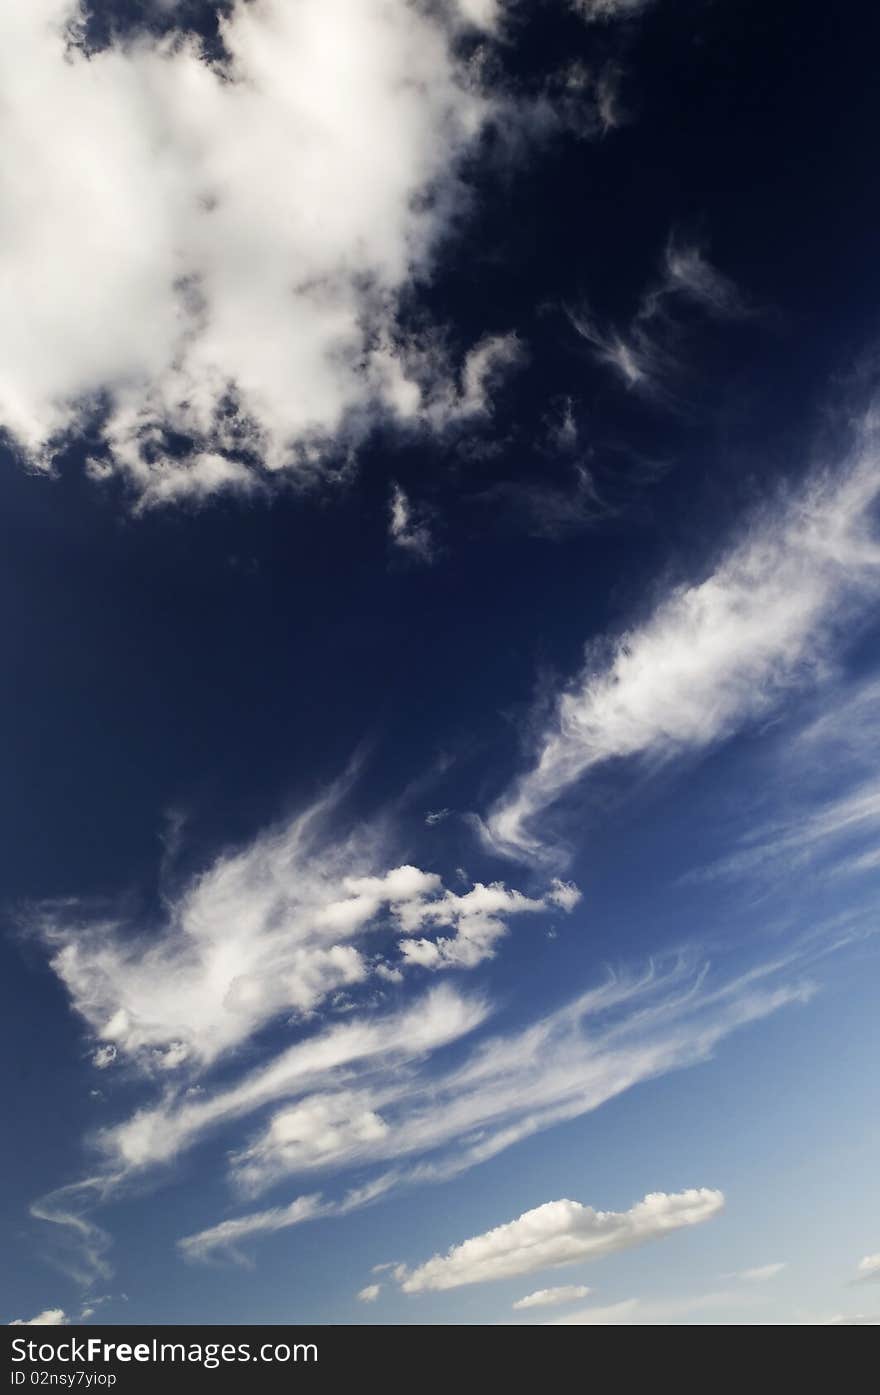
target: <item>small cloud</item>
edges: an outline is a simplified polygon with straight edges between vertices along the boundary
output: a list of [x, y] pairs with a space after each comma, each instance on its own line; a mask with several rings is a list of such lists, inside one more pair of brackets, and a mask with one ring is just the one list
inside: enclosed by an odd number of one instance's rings
[[381, 1291], [381, 1284], [374, 1283], [366, 1286], [358, 1292], [357, 1296], [358, 1300], [364, 1303], [372, 1303], [376, 1301]]
[[747, 1282], [765, 1282], [775, 1277], [788, 1266], [785, 1262], [775, 1262], [741, 1271], [735, 1276]]
[[579, 1300], [588, 1296], [592, 1290], [586, 1285], [564, 1285], [538, 1290], [514, 1302], [511, 1306], [516, 1310], [523, 1310], [539, 1307], [560, 1305]]
[[393, 545], [401, 549], [416, 560], [429, 565], [435, 554], [434, 542], [427, 521], [419, 515], [400, 486], [394, 485], [391, 498], [389, 521], [389, 536]]
[[588, 23], [611, 22], [635, 16], [648, 7], [652, 0], [575, 0], [575, 8]]
[[9, 1325], [41, 1326], [50, 1326], [69, 1325], [70, 1319], [62, 1308], [52, 1308], [43, 1311], [30, 1319], [13, 1319]]
[[579, 437], [578, 429], [574, 414], [573, 405], [571, 397], [566, 397], [563, 401], [559, 413], [549, 420], [547, 428], [547, 437], [549, 445], [555, 449], [563, 451], [571, 451], [577, 448]]
[[550, 889], [546, 895], [546, 900], [567, 912], [571, 912], [582, 899], [582, 892], [574, 882], [567, 882], [557, 878], [553, 878], [550, 885]]
[[838, 1314], [823, 1320], [816, 1325], [880, 1325], [880, 1315], [876, 1314], [871, 1315], [861, 1314], [848, 1315]]
[[856, 1276], [853, 1282], [859, 1283], [869, 1281], [880, 1280], [880, 1252], [864, 1257], [859, 1263]]
[[681, 312], [687, 304], [714, 320], [743, 320], [753, 314], [733, 281], [711, 265], [699, 244], [686, 242], [673, 233], [666, 243], [658, 277], [646, 288], [630, 321], [625, 327], [603, 326], [586, 305], [566, 311], [575, 330], [591, 347], [595, 358], [615, 372], [627, 389], [672, 402], [669, 392], [670, 380], [681, 374], [685, 365], [681, 342], [689, 327]]
[[166, 1049], [154, 1051], [153, 1058], [159, 1069], [169, 1071], [175, 1069], [186, 1061], [190, 1054], [187, 1046], [182, 1041], [174, 1041]]
[[435, 826], [448, 818], [451, 812], [447, 807], [437, 811], [430, 811], [425, 814], [425, 824], [429, 826]]
[[107, 1069], [115, 1060], [117, 1056], [117, 1047], [111, 1043], [97, 1048], [92, 1056], [92, 1064], [98, 1069]]

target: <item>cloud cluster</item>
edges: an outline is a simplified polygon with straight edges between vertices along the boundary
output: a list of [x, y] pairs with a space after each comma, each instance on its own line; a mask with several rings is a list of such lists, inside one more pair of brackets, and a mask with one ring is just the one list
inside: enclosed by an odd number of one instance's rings
[[[258, 1193], [289, 1175], [328, 1174], [376, 1167], [369, 1190], [321, 1198], [322, 1215], [339, 1214], [406, 1185], [443, 1181], [487, 1160], [524, 1138], [590, 1111], [639, 1082], [705, 1060], [730, 1032], [811, 995], [810, 985], [776, 982], [778, 964], [710, 987], [703, 971], [681, 960], [661, 971], [654, 968], [640, 978], [616, 977], [518, 1031], [478, 1041], [460, 1064], [441, 1066], [426, 1052], [417, 1060], [413, 1051], [392, 1073], [378, 1059], [338, 1058], [340, 1027], [301, 1045], [325, 1066], [324, 1074], [290, 1079], [270, 1066], [240, 1083], [237, 1103], [266, 1104], [268, 1080], [287, 1100], [230, 1160], [232, 1181], [247, 1192]], [[192, 1116], [189, 1106], [170, 1100], [158, 1114], [137, 1116], [105, 1136], [109, 1167], [120, 1167], [147, 1138], [172, 1140], [177, 1149], [191, 1145], [213, 1122], [229, 1097], [209, 1095], [195, 1107], [208, 1113]], [[282, 1208], [239, 1217], [235, 1224], [234, 1243], [292, 1224]], [[201, 1258], [229, 1246], [229, 1222], [186, 1237], [181, 1246], [188, 1258]], [[438, 1024], [452, 1016], [461, 1033], [479, 1024], [472, 1007], [448, 1000], [434, 1011]], [[415, 1005], [413, 1021], [424, 1015], [424, 1006]]]
[[573, 909], [581, 895], [573, 885], [554, 879], [542, 897], [528, 897], [499, 883], [475, 885], [462, 895], [444, 888], [439, 875], [405, 864], [377, 873], [378, 837], [366, 831], [352, 837], [330, 837], [325, 826], [332, 796], [238, 851], [222, 855], [204, 872], [164, 898], [163, 919], [145, 930], [71, 902], [36, 907], [30, 924], [50, 948], [52, 967], [100, 1044], [92, 1060], [103, 1070], [125, 1057], [156, 1073], [205, 1067], [285, 1013], [304, 1017], [337, 994], [356, 989], [371, 978], [394, 981], [409, 967], [470, 969], [492, 956], [511, 916]]
[[59, 443], [72, 433], [98, 433], [92, 474], [122, 474], [146, 504], [257, 486], [281, 470], [306, 480], [332, 460], [335, 470], [381, 417], [436, 426], [485, 410], [491, 379], [517, 356], [515, 340], [503, 336], [478, 343], [458, 374], [432, 332], [414, 341], [401, 326], [401, 304], [431, 272], [439, 243], [454, 228], [468, 202], [460, 170], [497, 108], [456, 43], [461, 25], [493, 28], [498, 7], [487, 0], [421, 6], [401, 0], [234, 0], [219, 19], [224, 58], [211, 58], [192, 35], [157, 36], [146, 29], [98, 51], [87, 51], [78, 0], [33, 0], [4, 8], [0, 20], [1, 127], [6, 155], [0, 180], [5, 252], [0, 277], [5, 331], [0, 352], [0, 425], [34, 466], [48, 466]]
[[858, 454], [847, 469], [813, 478], [778, 510], [757, 522], [723, 555], [706, 579], [675, 589], [645, 622], [619, 637], [610, 654], [593, 656], [579, 676], [559, 697], [538, 743], [533, 765], [493, 807], [486, 823], [486, 838], [495, 850], [517, 856], [541, 856], [545, 850], [532, 822], [590, 770], [615, 758], [642, 757], [659, 761], [716, 743], [768, 711], [790, 687], [821, 675], [829, 649], [858, 607], [876, 595], [880, 579], [880, 549], [874, 533], [872, 513], [880, 488], [875, 425], [868, 420]]
[[718, 1214], [725, 1204], [722, 1192], [704, 1188], [673, 1194], [651, 1193], [626, 1212], [603, 1212], [571, 1200], [551, 1201], [525, 1213], [515, 1220], [453, 1246], [444, 1256], [437, 1255], [413, 1270], [402, 1268], [395, 1274], [405, 1293], [441, 1290], [517, 1276], [580, 1261], [594, 1260], [666, 1235], [677, 1229], [702, 1223]]

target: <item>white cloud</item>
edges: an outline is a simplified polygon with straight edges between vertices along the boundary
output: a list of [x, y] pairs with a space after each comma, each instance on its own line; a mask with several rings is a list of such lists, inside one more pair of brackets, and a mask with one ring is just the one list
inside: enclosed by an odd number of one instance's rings
[[70, 1320], [63, 1309], [59, 1308], [47, 1309], [30, 1319], [15, 1319], [8, 1325], [43, 1326], [69, 1325]]
[[396, 1275], [405, 1293], [447, 1289], [526, 1274], [579, 1261], [592, 1260], [659, 1238], [681, 1228], [701, 1223], [717, 1215], [725, 1203], [721, 1192], [703, 1188], [675, 1194], [651, 1193], [625, 1213], [603, 1212], [570, 1200], [551, 1201], [527, 1212], [515, 1220], [453, 1246], [444, 1256], [438, 1255], [412, 1270], [402, 1268]]
[[288, 1228], [329, 1213], [329, 1208], [325, 1207], [319, 1195], [297, 1197], [292, 1203], [243, 1218], [224, 1221], [199, 1236], [188, 1237], [179, 1243], [182, 1253], [189, 1257], [197, 1257], [203, 1247], [206, 1252], [215, 1247], [233, 1254], [235, 1245], [243, 1239]]
[[228, 1256], [237, 1257], [240, 1253], [236, 1247], [244, 1241], [290, 1228], [307, 1221], [323, 1217], [340, 1216], [376, 1200], [387, 1191], [390, 1183], [380, 1178], [376, 1183], [352, 1190], [339, 1202], [325, 1202], [319, 1193], [298, 1197], [291, 1203], [222, 1222], [198, 1233], [182, 1238], [177, 1244], [183, 1257], [189, 1260], [203, 1260], [214, 1256], [218, 1251]]
[[719, 1291], [690, 1296], [648, 1300], [633, 1298], [602, 1307], [591, 1307], [550, 1320], [549, 1325], [671, 1325], [679, 1323], [690, 1325], [695, 1315], [721, 1310], [721, 1322], [732, 1311], [742, 1307], [746, 1301], [742, 1294]]
[[860, 1262], [857, 1269], [856, 1282], [860, 1282], [876, 1280], [880, 1280], [880, 1253], [865, 1256]]
[[563, 1305], [587, 1297], [591, 1291], [589, 1287], [584, 1285], [563, 1285], [535, 1291], [514, 1302], [511, 1306], [516, 1310], [524, 1310], [540, 1307]]
[[552, 1319], [548, 1325], [623, 1325], [638, 1324], [641, 1318], [639, 1299], [626, 1299], [613, 1304], [583, 1309], [575, 1313]]
[[84, 1288], [89, 1288], [96, 1280], [108, 1277], [111, 1271], [106, 1257], [111, 1243], [109, 1235], [86, 1214], [105, 1198], [112, 1185], [113, 1179], [104, 1174], [98, 1174], [58, 1188], [34, 1201], [29, 1208], [33, 1217], [57, 1227], [58, 1252], [55, 1257], [59, 1267]]
[[[577, 333], [591, 345], [596, 359], [611, 368], [627, 387], [652, 396], [668, 396], [667, 382], [682, 369], [680, 342], [684, 329], [680, 311], [688, 305], [715, 319], [727, 320], [742, 319], [750, 313], [734, 282], [713, 267], [697, 244], [685, 242], [673, 234], [667, 242], [659, 275], [644, 293], [630, 322], [624, 330], [601, 325], [585, 306], [568, 309], [568, 316]], [[604, 93], [600, 87], [600, 108], [613, 99], [613, 88]], [[612, 107], [606, 117], [606, 127], [613, 124]]]
[[446, 409], [452, 414], [456, 411], [464, 416], [485, 414], [490, 408], [492, 388], [507, 371], [520, 363], [524, 356], [524, 348], [514, 332], [503, 335], [486, 335], [466, 356], [463, 368], [461, 390], [457, 403]]
[[371, 1303], [377, 1300], [381, 1291], [381, 1285], [377, 1283], [373, 1283], [362, 1288], [357, 1295], [358, 1300], [365, 1303]]
[[677, 588], [647, 620], [619, 638], [608, 658], [594, 657], [558, 699], [551, 718], [539, 739], [534, 764], [494, 806], [486, 823], [486, 837], [496, 851], [540, 857], [545, 850], [531, 823], [590, 770], [612, 759], [640, 756], [659, 761], [718, 742], [772, 708], [786, 690], [822, 675], [829, 650], [842, 636], [856, 606], [878, 590], [880, 549], [873, 535], [871, 513], [880, 486], [874, 425], [869, 419], [856, 460], [845, 470], [814, 478], [770, 517], [756, 521], [703, 581]]
[[[496, 942], [507, 933], [506, 916], [544, 911], [552, 904], [570, 913], [582, 896], [574, 884], [564, 884], [554, 879], [549, 892], [542, 898], [530, 898], [517, 891], [508, 890], [502, 883], [484, 884], [477, 882], [469, 892], [461, 895], [448, 890], [442, 896], [430, 901], [413, 902], [400, 908], [399, 918], [403, 930], [410, 933], [399, 942], [404, 961], [431, 969], [450, 967], [471, 968], [494, 955]], [[435, 938], [415, 937], [414, 932], [426, 926], [453, 926], [454, 934]]]
[[709, 262], [699, 245], [683, 241], [674, 234], [667, 243], [664, 254], [662, 276], [659, 284], [650, 290], [644, 299], [640, 312], [642, 318], [649, 318], [662, 312], [665, 302], [678, 294], [693, 302], [709, 313], [724, 318], [736, 318], [748, 314], [744, 300], [734, 283]]
[[[432, 968], [470, 968], [492, 955], [511, 915], [574, 908], [577, 889], [552, 882], [546, 897], [530, 898], [497, 882], [460, 895], [444, 889], [440, 877], [406, 864], [375, 874], [380, 853], [378, 832], [365, 829], [353, 837], [331, 836], [326, 827], [335, 794], [279, 827], [264, 833], [241, 850], [221, 855], [208, 869], [165, 897], [162, 918], [147, 931], [138, 931], [121, 919], [68, 901], [35, 908], [30, 922], [51, 950], [51, 964], [89, 1028], [101, 1042], [93, 1059], [101, 1067], [123, 1054], [148, 1071], [198, 1070], [252, 1037], [257, 1030], [284, 1013], [306, 1015], [339, 991], [359, 986], [380, 969], [393, 981], [398, 970], [421, 963]], [[440, 939], [413, 938], [415, 931], [448, 929]], [[384, 952], [396, 946], [401, 958], [389, 966]], [[383, 952], [371, 955], [364, 944], [372, 936]]]
[[880, 1315], [874, 1314], [869, 1315], [860, 1313], [851, 1315], [838, 1314], [810, 1325], [880, 1325]]
[[776, 1262], [743, 1270], [736, 1276], [747, 1282], [766, 1282], [775, 1277], [787, 1267], [786, 1262]]
[[115, 1060], [117, 1056], [117, 1049], [112, 1043], [98, 1048], [93, 1052], [92, 1058], [92, 1062], [97, 1069], [107, 1069]]
[[[550, 1126], [588, 1112], [641, 1081], [705, 1060], [728, 1034], [791, 1003], [805, 1001], [812, 991], [808, 985], [762, 983], [778, 974], [780, 966], [768, 965], [743, 977], [710, 987], [705, 974], [682, 961], [662, 972], [654, 968], [641, 979], [615, 978], [519, 1031], [480, 1042], [460, 1065], [437, 1070], [429, 1057], [409, 1070], [372, 1071], [368, 1060], [359, 1072], [346, 1071], [341, 1081], [316, 1077], [283, 1086], [286, 1099], [297, 1093], [299, 1101], [286, 1103], [231, 1160], [232, 1180], [248, 1193], [257, 1193], [289, 1174], [336, 1173], [378, 1164], [389, 1170], [376, 1174], [368, 1192], [346, 1193], [341, 1201], [326, 1200], [327, 1214], [337, 1214], [404, 1186], [447, 1180]], [[225, 1223], [184, 1239], [182, 1249], [189, 1257], [200, 1258], [225, 1247], [229, 1233]], [[235, 1240], [289, 1224], [277, 1209], [238, 1217]], [[184, 1125], [174, 1110], [161, 1126], [191, 1144], [207, 1125], [203, 1118]], [[261, 1089], [246, 1081], [243, 1092], [250, 1103], [262, 1099]]]
[[[4, 160], [0, 192], [4, 223], [4, 339], [0, 349], [0, 421], [33, 464], [47, 465], [57, 439], [103, 417], [94, 475], [122, 474], [146, 504], [258, 486], [283, 469], [306, 481], [332, 457], [338, 469], [379, 416], [433, 427], [486, 409], [490, 382], [519, 352], [511, 335], [482, 340], [465, 359], [460, 388], [450, 387], [450, 365], [430, 334], [420, 343], [408, 341], [398, 325], [399, 300], [423, 279], [465, 202], [459, 171], [497, 107], [454, 41], [461, 23], [493, 28], [499, 7], [487, 0], [419, 7], [402, 0], [263, 0], [259, 5], [236, 0], [219, 20], [227, 61], [209, 61], [193, 37], [157, 38], [148, 32], [87, 55], [77, 39], [78, 0], [32, 0], [2, 10], [0, 40]], [[170, 448], [170, 436], [191, 442], [188, 453]]]
[[407, 495], [399, 486], [395, 485], [392, 491], [389, 515], [389, 535], [393, 544], [417, 560], [428, 563], [434, 559], [434, 544], [429, 525], [413, 507]]
[[[356, 1119], [340, 1118], [340, 1111], [310, 1092], [355, 1069], [415, 1060], [472, 1031], [484, 1020], [488, 1009], [480, 998], [464, 999], [443, 985], [396, 1012], [382, 1016], [354, 1018], [304, 1038], [225, 1088], [193, 1095], [174, 1089], [157, 1105], [140, 1109], [127, 1120], [104, 1131], [99, 1139], [114, 1168], [140, 1169], [169, 1160], [208, 1133], [281, 1098], [306, 1097], [299, 1118], [304, 1129], [307, 1119], [319, 1140], [314, 1146], [326, 1155], [356, 1142], [363, 1145], [382, 1137], [381, 1121], [372, 1124], [370, 1108], [364, 1107]], [[296, 1146], [289, 1127], [273, 1121], [277, 1146]], [[345, 1096], [348, 1108], [356, 1102], [355, 1095]], [[335, 1126], [332, 1142], [327, 1131]]]

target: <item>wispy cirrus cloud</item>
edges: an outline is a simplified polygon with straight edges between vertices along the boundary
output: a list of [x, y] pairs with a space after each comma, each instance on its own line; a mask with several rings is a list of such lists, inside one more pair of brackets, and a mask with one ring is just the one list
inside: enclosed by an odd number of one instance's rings
[[609, 1305], [588, 1307], [550, 1320], [548, 1325], [572, 1325], [576, 1326], [595, 1325], [669, 1325], [679, 1323], [689, 1325], [698, 1315], [715, 1313], [722, 1322], [727, 1313], [742, 1309], [745, 1301], [743, 1294], [723, 1290], [690, 1296], [653, 1299], [629, 1298]]
[[426, 564], [434, 560], [435, 546], [429, 523], [423, 512], [413, 506], [410, 498], [398, 484], [392, 488], [389, 510], [389, 537], [393, 545], [415, 560]]
[[645, 290], [628, 325], [605, 325], [584, 305], [568, 307], [568, 316], [577, 334], [590, 345], [597, 360], [607, 366], [627, 388], [656, 398], [669, 397], [669, 384], [684, 366], [681, 344], [685, 331], [680, 312], [686, 307], [695, 308], [710, 318], [731, 321], [745, 318], [751, 313], [743, 296], [733, 282], [709, 262], [701, 247], [674, 234], [667, 241], [657, 279]]
[[[430, 1059], [390, 1080], [386, 1072], [315, 1083], [275, 1113], [262, 1129], [231, 1157], [231, 1180], [247, 1192], [259, 1192], [289, 1176], [378, 1168], [370, 1192], [321, 1198], [322, 1214], [335, 1214], [415, 1183], [441, 1182], [485, 1161], [524, 1138], [592, 1110], [641, 1081], [706, 1060], [732, 1031], [811, 996], [810, 984], [773, 980], [781, 968], [777, 965], [711, 986], [696, 966], [679, 960], [663, 970], [653, 969], [640, 978], [617, 977], [519, 1031], [478, 1042], [459, 1066], [438, 1069]], [[292, 1223], [283, 1208], [249, 1213], [234, 1222], [236, 1244]], [[225, 1222], [185, 1238], [180, 1247], [189, 1258], [200, 1258], [225, 1248], [230, 1232]]]
[[625, 633], [606, 651], [596, 651], [578, 677], [557, 698], [551, 717], [538, 739], [533, 764], [496, 803], [485, 820], [485, 839], [496, 851], [520, 858], [553, 856], [534, 827], [535, 821], [591, 770], [611, 760], [635, 757], [663, 762], [681, 752], [709, 747], [771, 710], [785, 692], [821, 677], [837, 644], [845, 642], [848, 624], [880, 587], [880, 549], [873, 528], [873, 510], [880, 489], [875, 422], [867, 418], [855, 458], [842, 469], [815, 476], [779, 506], [753, 521], [703, 580], [676, 588], [644, 622]]
[[622, 19], [636, 15], [653, 4], [655, 0], [573, 0], [574, 7], [587, 21], [596, 23]]
[[346, 836], [327, 826], [338, 796], [336, 791], [285, 823], [260, 835], [247, 846], [220, 856], [205, 870], [166, 896], [157, 924], [140, 927], [113, 913], [68, 900], [31, 907], [23, 915], [24, 924], [49, 948], [52, 966], [98, 1043], [94, 1064], [105, 1069], [126, 1058], [153, 1073], [203, 1069], [284, 1014], [308, 1015], [339, 991], [354, 990], [371, 979], [389, 981], [415, 965], [437, 970], [472, 968], [494, 954], [512, 916], [574, 909], [580, 894], [574, 886], [552, 878], [542, 896], [529, 897], [500, 883], [476, 884], [461, 894], [445, 888], [440, 877], [406, 863], [377, 872], [384, 837], [377, 827]]

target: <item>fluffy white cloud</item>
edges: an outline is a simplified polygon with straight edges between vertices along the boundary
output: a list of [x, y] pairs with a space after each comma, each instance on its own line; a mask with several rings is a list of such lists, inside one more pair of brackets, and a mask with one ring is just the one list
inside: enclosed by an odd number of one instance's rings
[[193, 37], [160, 40], [147, 32], [91, 54], [83, 50], [77, 0], [32, 0], [0, 14], [1, 127], [5, 154], [0, 182], [5, 251], [0, 279], [5, 331], [0, 349], [0, 421], [32, 463], [48, 464], [58, 439], [99, 419], [103, 424], [93, 474], [123, 473], [146, 504], [255, 486], [281, 469], [309, 479], [332, 447], [338, 465], [380, 415], [431, 425], [484, 410], [490, 378], [517, 356], [514, 340], [482, 341], [464, 363], [460, 386], [434, 335], [409, 343], [397, 322], [400, 300], [430, 271], [438, 243], [462, 211], [460, 167], [496, 110], [475, 69], [455, 49], [460, 24], [494, 27], [498, 7], [489, 0], [418, 6], [402, 0], [235, 0], [219, 22], [227, 59], [210, 61]]
[[524, 1310], [540, 1307], [563, 1305], [587, 1297], [591, 1291], [589, 1287], [584, 1285], [564, 1285], [538, 1290], [514, 1302], [511, 1306], [516, 1310]]
[[366, 1286], [358, 1292], [357, 1297], [359, 1301], [366, 1303], [371, 1303], [377, 1300], [381, 1291], [381, 1284], [374, 1283]]
[[871, 511], [880, 490], [875, 425], [868, 420], [858, 456], [847, 469], [814, 478], [771, 517], [758, 520], [703, 581], [676, 588], [647, 621], [620, 637], [609, 657], [595, 657], [561, 696], [539, 741], [534, 764], [491, 810], [486, 827], [486, 838], [497, 851], [539, 857], [545, 850], [531, 823], [591, 769], [612, 759], [639, 756], [659, 761], [719, 741], [770, 709], [787, 688], [822, 674], [831, 644], [838, 639], [857, 605], [876, 595], [880, 576], [880, 548], [873, 533]]
[[50, 1326], [67, 1325], [70, 1321], [64, 1310], [60, 1308], [46, 1309], [31, 1319], [13, 1319], [9, 1325], [43, 1326]]
[[456, 0], [457, 7], [463, 19], [474, 27], [485, 30], [491, 30], [496, 26], [503, 12], [504, 0]]
[[428, 1290], [442, 1290], [534, 1272], [583, 1260], [594, 1260], [712, 1218], [721, 1211], [725, 1201], [721, 1192], [703, 1188], [675, 1194], [651, 1193], [627, 1212], [602, 1212], [570, 1200], [548, 1202], [495, 1229], [455, 1245], [443, 1256], [438, 1255], [412, 1270], [400, 1269], [396, 1275], [404, 1292], [416, 1293]]
[[[226, 854], [164, 901], [164, 919], [147, 933], [69, 902], [36, 908], [32, 924], [52, 950], [51, 965], [70, 993], [73, 1005], [102, 1043], [92, 1059], [102, 1069], [119, 1055], [134, 1058], [148, 1071], [201, 1068], [250, 1038], [259, 1028], [284, 1013], [306, 1015], [336, 992], [358, 986], [380, 969], [393, 979], [399, 968], [420, 963], [432, 968], [470, 968], [492, 955], [511, 915], [573, 909], [579, 894], [576, 888], [554, 881], [544, 897], [530, 898], [497, 883], [459, 895], [443, 888], [440, 877], [406, 864], [375, 875], [379, 836], [366, 830], [351, 838], [329, 836], [325, 826], [333, 796], [238, 851]], [[449, 930], [437, 940], [412, 935], [427, 928]], [[384, 947], [382, 953], [369, 954], [363, 942], [371, 935]], [[399, 964], [389, 966], [383, 954], [398, 944]]]
[[473, 967], [494, 954], [496, 942], [508, 932], [504, 917], [515, 914], [544, 911], [553, 905], [569, 913], [578, 903], [582, 895], [575, 885], [554, 879], [548, 892], [541, 898], [530, 898], [499, 883], [487, 885], [478, 882], [470, 891], [462, 895], [447, 890], [441, 897], [431, 901], [414, 901], [400, 909], [399, 920], [404, 931], [413, 932], [427, 925], [454, 927], [455, 934], [432, 939], [409, 937], [400, 940], [400, 949], [405, 961], [433, 969], [444, 967]]

